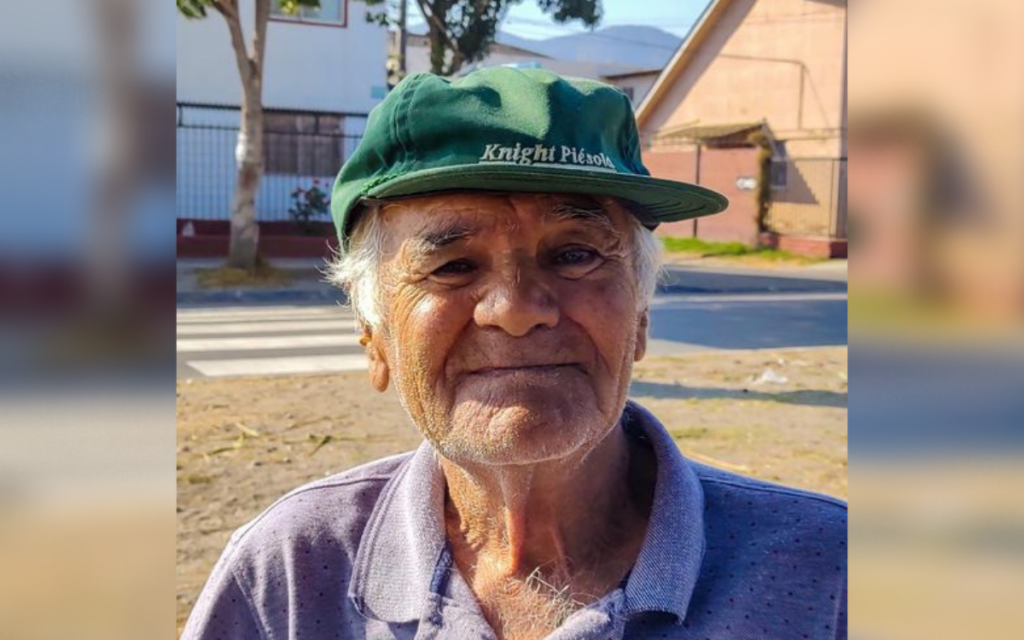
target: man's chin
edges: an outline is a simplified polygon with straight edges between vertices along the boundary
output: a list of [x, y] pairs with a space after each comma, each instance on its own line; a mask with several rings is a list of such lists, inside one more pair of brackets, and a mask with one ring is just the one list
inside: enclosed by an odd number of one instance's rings
[[487, 464], [530, 464], [558, 458], [568, 455], [577, 448], [588, 430], [586, 426], [594, 417], [587, 411], [580, 411], [580, 403], [569, 402], [565, 394], [558, 394], [556, 390], [549, 389], [543, 394], [533, 394], [526, 398], [508, 398], [500, 404], [493, 402], [482, 403], [468, 399], [458, 404], [455, 409], [450, 436], [459, 442], [458, 451], [452, 451], [452, 456]]
[[593, 401], [594, 393], [590, 377], [579, 367], [574, 365], [563, 365], [497, 369], [493, 369], [465, 375], [459, 380], [455, 389], [455, 404], [472, 403], [482, 410], [492, 409], [503, 410], [508, 408], [523, 407], [536, 412], [556, 411], [568, 401]]

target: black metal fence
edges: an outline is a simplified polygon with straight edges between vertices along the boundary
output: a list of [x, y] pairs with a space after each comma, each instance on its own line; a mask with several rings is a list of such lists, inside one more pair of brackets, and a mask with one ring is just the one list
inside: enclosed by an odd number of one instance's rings
[[[365, 126], [367, 114], [267, 109], [264, 118], [264, 173], [257, 198], [257, 218], [262, 221], [287, 220], [293, 203], [292, 195], [296, 189], [308, 189], [315, 186], [328, 193], [339, 169], [358, 144]], [[230, 206], [236, 178], [235, 148], [237, 144], [240, 116], [239, 107], [178, 103], [176, 131], [177, 173], [177, 218], [227, 220], [230, 216]]]

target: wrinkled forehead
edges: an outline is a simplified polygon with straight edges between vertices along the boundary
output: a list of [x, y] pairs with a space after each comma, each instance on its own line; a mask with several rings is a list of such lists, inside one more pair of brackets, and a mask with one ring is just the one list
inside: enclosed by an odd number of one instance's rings
[[538, 228], [571, 225], [590, 227], [613, 236], [625, 235], [631, 223], [630, 212], [614, 198], [572, 194], [536, 194], [449, 193], [383, 202], [378, 210], [392, 238], [427, 237], [487, 232], [508, 233], [516, 231], [523, 225], [531, 225]]

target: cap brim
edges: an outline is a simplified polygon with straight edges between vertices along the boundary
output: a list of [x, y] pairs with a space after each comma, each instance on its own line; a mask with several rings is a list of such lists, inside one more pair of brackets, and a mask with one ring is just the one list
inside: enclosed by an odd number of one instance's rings
[[455, 190], [482, 191], [567, 193], [612, 196], [640, 204], [655, 223], [685, 220], [722, 212], [728, 205], [728, 200], [720, 194], [700, 186], [639, 175], [561, 167], [510, 164], [498, 166], [475, 164], [459, 166], [449, 166], [409, 173], [375, 186], [365, 196], [372, 198], [395, 198]]

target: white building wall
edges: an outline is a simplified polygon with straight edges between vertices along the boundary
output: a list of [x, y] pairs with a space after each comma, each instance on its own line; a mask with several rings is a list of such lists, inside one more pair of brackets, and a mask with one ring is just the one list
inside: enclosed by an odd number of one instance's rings
[[[523, 64], [535, 62], [553, 62], [544, 56], [519, 50], [506, 48], [495, 44], [483, 60], [467, 65], [467, 67], [489, 67], [510, 64]], [[406, 62], [407, 74], [430, 72], [430, 50], [426, 38], [414, 37], [409, 38], [407, 45]]]
[[[542, 68], [566, 76], [600, 79], [611, 73], [620, 73], [636, 70], [632, 67], [611, 65], [603, 63], [574, 60], [564, 60], [547, 57], [536, 53], [495, 45], [484, 59], [464, 66], [457, 75], [464, 75], [475, 69], [508, 65], [518, 65], [526, 68], [533, 67]], [[413, 36], [409, 38], [407, 45], [407, 70], [408, 74], [430, 71], [430, 53], [427, 38]]]
[[[308, 23], [270, 21], [264, 82], [264, 106], [268, 108], [366, 114], [386, 95], [387, 29], [365, 22], [363, 2], [348, 1], [346, 27]], [[234, 153], [239, 112], [187, 108], [177, 132], [177, 218], [228, 219], [235, 178]], [[241, 98], [241, 85], [226, 23], [220, 15], [212, 11], [205, 20], [187, 20], [179, 16], [177, 26], [177, 101], [188, 103], [239, 106]], [[315, 176], [276, 175], [264, 174], [256, 201], [259, 220], [288, 220], [289, 195], [296, 187], [309, 188], [315, 179], [328, 192], [335, 174]], [[353, 151], [365, 125], [364, 117], [348, 117], [344, 119], [345, 149], [345, 158]], [[254, 0], [241, 0], [244, 25], [252, 25]]]
[[641, 102], [655, 82], [660, 72], [652, 72], [645, 74], [639, 74], [606, 78], [607, 82], [624, 89], [628, 88], [632, 88], [632, 96], [631, 103], [635, 109]]
[[[347, 25], [343, 27], [310, 23], [271, 21], [268, 31], [266, 70], [264, 74], [264, 103], [266, 107], [339, 112], [366, 113], [383, 99], [386, 88], [387, 30], [365, 21], [364, 14], [366, 10], [364, 3], [350, 0], [347, 4]], [[241, 97], [241, 85], [226, 23], [220, 15], [211, 10], [206, 19], [195, 21], [177, 17], [177, 99], [182, 102], [239, 105]], [[243, 25], [251, 32], [255, 0], [240, 0], [243, 12]]]

